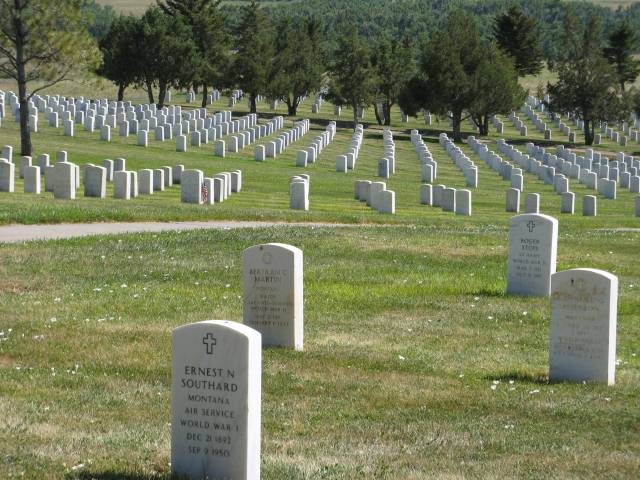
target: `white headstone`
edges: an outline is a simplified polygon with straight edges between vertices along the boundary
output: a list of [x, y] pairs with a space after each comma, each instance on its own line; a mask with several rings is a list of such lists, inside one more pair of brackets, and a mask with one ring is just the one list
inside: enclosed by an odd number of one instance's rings
[[613, 385], [615, 381], [617, 304], [618, 298], [618, 277], [607, 272], [593, 269], [573, 269], [553, 274], [551, 282], [551, 316], [549, 362], [550, 367], [549, 376], [551, 380], [592, 381]]
[[244, 323], [260, 332], [266, 345], [290, 347], [303, 351], [303, 251], [290, 245], [275, 243], [255, 245], [245, 250], [243, 255], [244, 299], [243, 313]]
[[558, 227], [558, 219], [542, 214], [521, 214], [511, 218], [509, 237], [508, 268], [508, 277], [507, 294], [538, 296], [548, 296], [550, 291], [550, 277], [556, 270]]
[[192, 479], [213, 479], [258, 480], [260, 476], [261, 380], [262, 358], [260, 334], [247, 326], [230, 321], [205, 321], [176, 328], [172, 335], [171, 465], [172, 472]]

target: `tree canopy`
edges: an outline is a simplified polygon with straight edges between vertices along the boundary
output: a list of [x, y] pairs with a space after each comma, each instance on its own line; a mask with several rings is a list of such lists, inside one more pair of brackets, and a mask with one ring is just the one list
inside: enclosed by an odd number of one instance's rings
[[535, 18], [525, 13], [519, 5], [511, 5], [507, 11], [496, 17], [493, 27], [493, 33], [496, 41], [500, 48], [514, 59], [516, 70], [520, 76], [533, 75], [537, 74], [543, 69], [543, 51], [537, 22]]
[[[0, 74], [17, 81], [20, 107], [21, 155], [31, 156], [32, 148], [28, 119], [29, 115], [28, 101], [35, 93], [69, 78], [82, 78], [96, 69], [100, 61], [100, 54], [94, 38], [88, 33], [87, 23], [82, 10], [83, 0], [68, 0], [61, 2], [55, 0], [0, 0]], [[27, 94], [27, 84], [37, 81], [41, 83]]]

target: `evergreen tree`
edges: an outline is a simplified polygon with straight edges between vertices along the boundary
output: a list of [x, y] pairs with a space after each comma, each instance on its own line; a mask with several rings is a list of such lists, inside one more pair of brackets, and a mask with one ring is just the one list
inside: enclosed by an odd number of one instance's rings
[[415, 73], [415, 68], [412, 50], [408, 40], [396, 40], [385, 34], [380, 39], [374, 47], [371, 63], [375, 72], [377, 95], [374, 104], [375, 113], [379, 124], [390, 125], [391, 119], [390, 110], [397, 102], [401, 91]]
[[476, 93], [475, 97], [468, 109], [474, 122], [478, 126], [480, 135], [488, 135], [490, 120], [496, 113], [505, 115], [519, 108], [526, 99], [526, 91], [519, 85], [517, 72], [512, 58], [493, 45], [480, 64], [474, 76], [474, 89]]
[[[0, 0], [0, 75], [17, 81], [20, 110], [21, 154], [25, 156], [32, 156], [32, 146], [29, 125], [29, 111], [28, 102], [37, 92], [70, 78], [80, 78], [89, 71], [93, 71], [100, 64], [100, 53], [94, 40], [88, 32], [86, 20], [82, 13], [82, 0], [66, 0], [62, 3], [58, 0]], [[27, 94], [27, 84], [36, 81], [42, 81], [41, 85]]]
[[550, 96], [549, 109], [556, 113], [572, 113], [584, 121], [585, 144], [589, 145], [593, 144], [596, 121], [611, 121], [619, 118], [625, 109], [624, 100], [617, 92], [618, 77], [615, 70], [604, 57], [600, 47], [601, 29], [597, 18], [591, 15], [584, 28], [579, 29], [573, 19], [566, 19], [565, 24], [565, 56], [557, 64], [558, 81], [548, 85], [547, 90]]
[[137, 55], [136, 35], [138, 30], [138, 19], [134, 17], [121, 15], [112, 22], [110, 29], [106, 35], [99, 43], [100, 49], [103, 55], [103, 61], [97, 73], [105, 77], [115, 83], [118, 87], [118, 101], [122, 101], [124, 96], [125, 89], [136, 81], [140, 74], [137, 69], [138, 63], [130, 61]]
[[334, 53], [333, 60], [330, 70], [330, 76], [328, 97], [335, 105], [352, 107], [353, 112], [353, 125], [355, 130], [358, 120], [358, 111], [371, 103], [375, 97], [375, 75], [370, 62], [370, 52], [355, 28], [352, 28], [338, 39], [338, 46]]
[[275, 43], [277, 52], [274, 59], [272, 72], [267, 90], [270, 97], [284, 101], [288, 107], [288, 115], [292, 116], [297, 114], [297, 108], [302, 98], [320, 90], [324, 71], [323, 58], [323, 50], [316, 21], [312, 19], [301, 21], [293, 25], [290, 18], [284, 17], [277, 26], [277, 33]]
[[249, 4], [242, 9], [242, 15], [238, 29], [236, 41], [236, 51], [232, 68], [232, 74], [235, 82], [249, 97], [251, 114], [257, 112], [256, 97], [267, 90], [270, 74], [272, 70], [274, 53], [273, 42], [273, 34], [268, 19], [255, 0], [251, 0]]
[[515, 66], [519, 76], [534, 75], [539, 73], [543, 67], [543, 53], [540, 35], [536, 19], [526, 14], [519, 5], [511, 5], [507, 11], [496, 17], [493, 27], [494, 38], [503, 50], [514, 58]]
[[461, 141], [461, 124], [468, 116], [462, 116], [472, 105], [479, 93], [476, 89], [476, 74], [486, 55], [486, 48], [481, 39], [480, 33], [472, 18], [459, 10], [454, 10], [448, 17], [444, 28], [433, 35], [423, 48], [418, 75], [411, 80], [400, 95], [400, 106], [407, 114], [416, 114], [418, 110], [423, 109], [446, 116], [451, 120], [454, 140]]
[[193, 83], [198, 71], [200, 59], [196, 46], [192, 39], [193, 35], [189, 26], [185, 24], [181, 18], [168, 15], [157, 7], [152, 6], [145, 12], [139, 24], [137, 45], [140, 49], [138, 70], [140, 74], [137, 83], [146, 87], [150, 103], [154, 103], [152, 87], [156, 84], [159, 89], [157, 107], [163, 108], [167, 90], [172, 87], [185, 87]]
[[633, 83], [640, 73], [640, 60], [635, 59], [633, 55], [637, 52], [639, 45], [638, 36], [625, 20], [619, 23], [613, 31], [608, 35], [608, 44], [604, 49], [604, 54], [609, 63], [613, 65], [617, 72], [620, 88], [624, 92], [626, 83]]
[[225, 16], [220, 9], [221, 0], [157, 0], [158, 5], [166, 13], [172, 16], [179, 16], [190, 27], [193, 34], [193, 40], [197, 48], [199, 58], [198, 67], [194, 81], [202, 86], [202, 107], [206, 106], [208, 91], [208, 85], [219, 85], [225, 76], [227, 67], [228, 36], [225, 26]]

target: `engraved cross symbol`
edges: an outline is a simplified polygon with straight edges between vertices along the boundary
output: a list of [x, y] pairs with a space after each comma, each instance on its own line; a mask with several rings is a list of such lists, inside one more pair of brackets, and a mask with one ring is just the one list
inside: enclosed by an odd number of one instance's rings
[[213, 354], [213, 348], [217, 343], [217, 342], [216, 338], [214, 338], [212, 333], [207, 333], [207, 335], [203, 338], [203, 342], [206, 346], [207, 354]]
[[530, 233], [532, 233], [534, 229], [536, 224], [535, 223], [533, 220], [531, 220], [527, 223], [527, 227]]

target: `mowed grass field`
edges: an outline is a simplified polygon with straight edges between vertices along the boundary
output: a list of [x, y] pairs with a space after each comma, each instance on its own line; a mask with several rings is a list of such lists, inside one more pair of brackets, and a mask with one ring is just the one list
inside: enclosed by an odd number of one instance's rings
[[[635, 196], [621, 189], [615, 202], [598, 196], [599, 216], [560, 215], [560, 197], [530, 174], [525, 174], [525, 192], [541, 193], [541, 211], [559, 218], [558, 270], [581, 267], [598, 268], [616, 274], [620, 279], [616, 386], [548, 382], [549, 300], [505, 296], [509, 213], [504, 212], [507, 184], [464, 145], [460, 145], [479, 167], [479, 189], [473, 189], [473, 217], [462, 217], [419, 204], [420, 165], [409, 139], [410, 129], [419, 127], [439, 166], [437, 183], [463, 189], [465, 179], [435, 139], [447, 122], [427, 127], [416, 118], [403, 125], [396, 110], [393, 121], [398, 171], [387, 183], [396, 193], [397, 215], [381, 215], [352, 198], [354, 179], [377, 180], [377, 163], [383, 152], [382, 133], [369, 109], [365, 117], [365, 137], [355, 172], [335, 173], [335, 156], [345, 151], [351, 137], [349, 110], [335, 118], [331, 104], [314, 116], [307, 100], [296, 119], [311, 118], [313, 130], [274, 160], [254, 162], [252, 147], [222, 159], [213, 156], [213, 145], [176, 154], [174, 140], [138, 148], [133, 137], [106, 143], [77, 127], [75, 139], [45, 125], [33, 136], [35, 154], [68, 150], [70, 161], [80, 164], [124, 156], [131, 170], [179, 164], [213, 173], [242, 169], [244, 190], [218, 206], [181, 205], [178, 187], [129, 201], [84, 198], [80, 190], [75, 201], [53, 200], [51, 193], [24, 194], [19, 180], [14, 194], [0, 193], [0, 224], [139, 220], [244, 219], [327, 222], [327, 227], [308, 228], [293, 225], [257, 229], [126, 235], [0, 245], [0, 477], [68, 479], [170, 479], [170, 420], [171, 330], [179, 325], [209, 319], [242, 320], [242, 250], [266, 241], [288, 243], [303, 249], [305, 274], [305, 352], [271, 348], [263, 350], [262, 476], [264, 480], [479, 478], [636, 478], [640, 467], [640, 361], [640, 269], [640, 219], [633, 214]], [[295, 154], [333, 119], [339, 122], [338, 134], [312, 167], [295, 168]], [[288, 210], [288, 181], [296, 173], [311, 174], [310, 212]], [[11, 144], [18, 150], [18, 127], [10, 118], [0, 126], [0, 145]], [[509, 123], [503, 136], [511, 141], [545, 143], [528, 120], [530, 138], [519, 137]], [[572, 181], [578, 212], [587, 189]], [[598, 149], [611, 157], [621, 148], [607, 143]], [[244, 99], [236, 105], [236, 115], [247, 112]], [[629, 145], [624, 151], [638, 156], [639, 145]], [[266, 104], [259, 104], [260, 115], [272, 115]], [[225, 98], [211, 110], [228, 109]], [[136, 92], [130, 92], [135, 103], [145, 99]], [[77, 87], [58, 92], [79, 95]], [[562, 139], [555, 128], [552, 146]], [[181, 103], [185, 95], [174, 94], [174, 101]], [[495, 148], [495, 133], [486, 140]], [[331, 227], [337, 221], [351, 226]]]
[[206, 319], [242, 320], [241, 260], [243, 248], [263, 242], [284, 242], [303, 248], [305, 275], [305, 352], [270, 348], [263, 351], [262, 456], [263, 479], [585, 478], [636, 478], [640, 463], [638, 388], [640, 380], [640, 276], [637, 262], [640, 233], [560, 228], [558, 268], [591, 267], [614, 272], [620, 279], [616, 386], [548, 383], [549, 300], [505, 296], [507, 231], [499, 225], [472, 227], [453, 221], [445, 225], [325, 228], [282, 227], [262, 229], [126, 235], [0, 246], [0, 445], [2, 478], [95, 479], [166, 479], [170, 477], [170, 332], [179, 325]]

